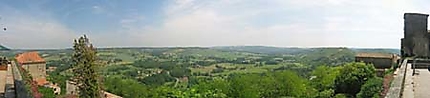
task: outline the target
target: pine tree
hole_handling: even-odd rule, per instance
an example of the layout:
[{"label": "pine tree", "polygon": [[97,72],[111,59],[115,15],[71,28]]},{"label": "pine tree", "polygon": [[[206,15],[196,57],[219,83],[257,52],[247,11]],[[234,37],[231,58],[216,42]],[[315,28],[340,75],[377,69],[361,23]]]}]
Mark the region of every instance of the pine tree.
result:
[{"label": "pine tree", "polygon": [[78,40],[74,40],[74,44],[73,49],[74,47],[74,52],[72,57],[73,63],[73,68],[74,78],[77,84],[78,89],[80,98],[101,98],[102,96],[102,91],[100,78],[98,74],[98,66],[95,62],[96,58],[96,52],[94,48],[87,37],[84,35],[85,36],[79,38]]}]

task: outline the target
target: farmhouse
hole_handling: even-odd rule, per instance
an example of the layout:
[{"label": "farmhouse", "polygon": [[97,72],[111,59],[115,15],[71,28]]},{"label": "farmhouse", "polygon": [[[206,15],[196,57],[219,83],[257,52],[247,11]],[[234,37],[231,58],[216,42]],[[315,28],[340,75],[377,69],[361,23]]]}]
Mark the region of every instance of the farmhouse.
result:
[{"label": "farmhouse", "polygon": [[363,62],[369,64],[373,64],[376,69],[384,69],[391,68],[393,64],[396,64],[398,59],[398,56],[394,54],[382,53],[357,53],[355,57],[355,61],[358,62]]},{"label": "farmhouse", "polygon": [[47,81],[46,80],[46,61],[42,58],[40,56],[38,53],[39,52],[26,52],[19,54],[16,56],[16,60],[19,66],[20,66],[24,69],[29,72],[33,79],[33,81],[36,81],[38,85],[43,85],[49,82]]}]

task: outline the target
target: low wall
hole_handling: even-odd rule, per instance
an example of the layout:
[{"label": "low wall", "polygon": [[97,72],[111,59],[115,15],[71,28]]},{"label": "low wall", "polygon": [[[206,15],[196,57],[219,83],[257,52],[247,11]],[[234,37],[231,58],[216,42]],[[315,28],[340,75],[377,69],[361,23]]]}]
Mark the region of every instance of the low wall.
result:
[{"label": "low wall", "polygon": [[400,64],[400,68],[396,69],[397,74],[395,76],[392,82],[391,83],[390,88],[386,96],[384,97],[387,98],[400,98],[402,97],[404,82],[405,84],[405,79],[407,71],[408,70],[406,70],[408,66],[407,61],[408,63],[408,59],[404,59],[403,62],[399,63]]},{"label": "low wall", "polygon": [[355,60],[357,62],[361,62],[361,61],[366,63],[367,64],[373,64],[375,68],[380,69],[386,69],[391,68],[394,63],[395,63],[394,58],[383,58],[367,57],[356,57]]}]

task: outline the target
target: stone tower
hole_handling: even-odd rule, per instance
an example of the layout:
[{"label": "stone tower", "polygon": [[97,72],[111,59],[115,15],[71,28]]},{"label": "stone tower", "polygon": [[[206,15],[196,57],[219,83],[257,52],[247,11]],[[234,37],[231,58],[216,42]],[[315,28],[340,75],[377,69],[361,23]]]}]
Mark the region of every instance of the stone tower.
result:
[{"label": "stone tower", "polygon": [[429,49],[429,41],[428,37],[427,26],[428,14],[412,13],[405,13],[404,16],[404,38],[401,43],[403,53],[405,54],[401,54],[406,57],[415,56],[422,58],[428,58],[430,54]]}]

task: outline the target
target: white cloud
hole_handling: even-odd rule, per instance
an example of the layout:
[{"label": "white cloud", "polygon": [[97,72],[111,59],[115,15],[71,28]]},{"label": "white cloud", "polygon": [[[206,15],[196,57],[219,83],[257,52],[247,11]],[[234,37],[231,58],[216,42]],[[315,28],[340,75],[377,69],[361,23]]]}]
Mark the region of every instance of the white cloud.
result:
[{"label": "white cloud", "polygon": [[[430,13],[424,0],[413,1],[399,0],[382,0],[380,1],[368,0],[256,0],[251,2],[246,0],[171,0],[167,5],[163,11],[162,23],[153,23],[156,25],[149,25],[144,21],[152,19],[138,12],[127,15],[118,21],[121,27],[108,33],[88,33],[89,37],[93,40],[96,45],[101,47],[108,46],[208,46],[231,45],[259,45],[282,46],[300,46],[304,47],[329,46],[370,47],[379,47],[398,48],[400,39],[403,35],[403,12],[415,12]],[[54,19],[47,17],[36,17],[31,14],[14,9],[4,9],[12,12],[19,11],[4,17],[9,17],[7,24],[9,31],[0,34],[0,41],[5,43],[9,46],[14,47],[36,48],[55,47],[63,48],[71,46],[72,39],[76,37],[74,30],[71,30]],[[106,11],[102,5],[86,7],[92,9],[93,13],[100,13]],[[78,9],[75,11],[70,11],[70,13],[75,13],[83,9]]]},{"label": "white cloud", "polygon": [[[419,11],[420,7],[416,7],[417,3],[403,0],[376,1],[370,0],[357,1],[347,0],[314,0],[310,1],[306,0],[288,0],[270,1],[262,0],[255,4],[251,2],[241,0],[209,1],[173,1],[165,10],[167,18],[161,27],[151,27],[147,28],[141,27],[135,35],[140,36],[140,42],[146,45],[155,46],[203,46],[226,45],[260,45],[283,46],[301,46],[305,47],[324,46],[372,47],[399,48],[399,41],[402,36],[403,20],[403,13],[411,11]],[[265,21],[265,18],[270,18],[270,15],[284,15],[287,19],[273,19],[286,22],[277,22],[264,26],[258,26],[259,22],[255,23],[255,19],[259,19],[263,23],[272,22],[274,21]]]},{"label": "white cloud", "polygon": [[[52,19],[48,17],[40,17],[30,14],[27,12],[23,12],[19,10],[8,7],[4,7],[1,11],[8,14],[2,15],[2,20],[0,21],[3,25],[7,27],[7,31],[1,31],[0,36],[0,42],[4,45],[8,46],[12,48],[62,48],[71,47],[73,43],[73,38],[78,37],[72,32],[74,31],[69,29],[57,21]],[[44,12],[40,12],[38,13],[45,14]]]},{"label": "white cloud", "polygon": [[[265,11],[258,8],[251,8],[230,14],[225,14],[226,11],[222,9],[222,7],[231,8],[242,6],[246,7],[249,5],[237,5],[245,2],[239,1],[234,2],[228,1],[214,2],[208,1],[210,2],[198,2],[203,5],[200,5],[195,2],[180,2],[182,3],[173,2],[166,10],[167,18],[161,27],[155,27],[145,28],[135,31],[140,31],[139,33],[135,33],[135,35],[140,36],[141,41],[144,45],[155,46],[208,46],[231,45],[260,45],[283,46],[309,46],[322,45],[326,44],[325,41],[324,34],[314,29],[307,29],[311,27],[306,24],[301,23],[283,24],[279,24],[266,27],[257,27],[252,25],[249,21],[249,17],[253,15],[259,15],[253,11]],[[200,7],[204,5],[206,7]]]},{"label": "white cloud", "polygon": [[104,8],[100,6],[94,5],[96,6],[92,6],[92,10],[94,14],[98,14],[105,13],[106,12],[105,8]]}]

